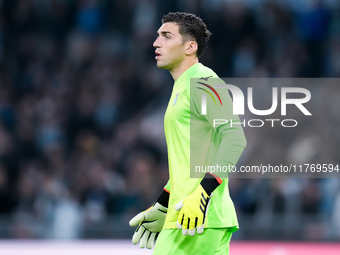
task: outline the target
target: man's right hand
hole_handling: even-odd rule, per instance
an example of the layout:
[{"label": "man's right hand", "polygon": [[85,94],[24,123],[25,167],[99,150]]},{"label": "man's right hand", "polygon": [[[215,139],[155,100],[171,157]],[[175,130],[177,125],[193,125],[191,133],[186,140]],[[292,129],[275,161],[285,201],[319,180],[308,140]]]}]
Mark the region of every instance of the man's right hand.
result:
[{"label": "man's right hand", "polygon": [[138,214],[130,220],[129,225],[134,226],[138,225],[138,226],[132,238],[132,243],[136,245],[139,241],[140,248],[145,248],[151,249],[154,242],[158,234],[162,230],[165,220],[167,212],[167,208],[160,204],[161,203],[156,202],[153,206],[146,210]]}]

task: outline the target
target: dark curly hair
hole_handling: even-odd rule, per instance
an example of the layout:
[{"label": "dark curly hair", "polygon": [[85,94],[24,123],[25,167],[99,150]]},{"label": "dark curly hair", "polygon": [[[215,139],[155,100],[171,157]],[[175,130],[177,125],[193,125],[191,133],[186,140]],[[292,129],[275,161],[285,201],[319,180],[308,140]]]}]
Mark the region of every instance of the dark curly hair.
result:
[{"label": "dark curly hair", "polygon": [[181,12],[170,12],[162,17],[162,23],[172,22],[176,23],[179,27],[179,32],[182,36],[184,41],[191,40],[195,40],[198,46],[197,53],[197,57],[200,57],[204,52],[207,47],[208,43],[211,33],[207,28],[206,24],[204,22],[201,18],[189,13]]}]

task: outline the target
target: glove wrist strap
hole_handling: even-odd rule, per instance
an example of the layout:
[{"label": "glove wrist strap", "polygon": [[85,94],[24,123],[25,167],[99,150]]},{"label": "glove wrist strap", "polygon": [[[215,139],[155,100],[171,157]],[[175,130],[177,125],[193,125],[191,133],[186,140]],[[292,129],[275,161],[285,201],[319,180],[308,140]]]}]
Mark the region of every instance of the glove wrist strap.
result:
[{"label": "glove wrist strap", "polygon": [[161,194],[157,200],[156,202],[157,202],[163,206],[167,208],[168,208],[169,197],[170,193],[166,190],[164,188]]},{"label": "glove wrist strap", "polygon": [[206,173],[200,184],[207,193],[210,196],[213,191],[222,183],[222,179],[217,176],[217,175],[209,173]]}]

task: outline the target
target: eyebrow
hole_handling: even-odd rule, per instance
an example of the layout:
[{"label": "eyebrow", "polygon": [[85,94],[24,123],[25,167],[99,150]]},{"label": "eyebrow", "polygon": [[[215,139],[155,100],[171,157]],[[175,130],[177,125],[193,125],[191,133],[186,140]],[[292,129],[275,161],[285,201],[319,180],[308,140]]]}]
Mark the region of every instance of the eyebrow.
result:
[{"label": "eyebrow", "polygon": [[162,32],[157,32],[158,35],[161,35],[159,34],[163,35],[167,35],[168,34],[173,35],[171,32],[167,31],[160,31]]}]

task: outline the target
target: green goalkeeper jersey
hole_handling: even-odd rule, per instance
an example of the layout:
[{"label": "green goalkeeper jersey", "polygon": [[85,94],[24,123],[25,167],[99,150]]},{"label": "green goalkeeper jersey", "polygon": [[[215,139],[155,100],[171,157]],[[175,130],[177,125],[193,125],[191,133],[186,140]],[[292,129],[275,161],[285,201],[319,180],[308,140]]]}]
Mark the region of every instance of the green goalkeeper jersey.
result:
[{"label": "green goalkeeper jersey", "polygon": [[[230,125],[230,122],[226,124],[214,127],[214,119],[221,119],[221,111],[223,114],[223,119],[235,121],[239,121],[238,116],[232,114],[232,101],[228,93],[220,89],[216,89],[220,97],[221,105],[215,103],[215,108],[209,106],[208,110],[208,114],[201,115],[201,96],[208,90],[198,89],[190,84],[191,78],[203,78],[202,81],[215,80],[219,77],[213,71],[200,63],[196,63],[184,72],[177,80],[174,85],[171,97],[165,114],[164,123],[164,127],[168,151],[169,171],[169,181],[165,188],[170,191],[170,196],[167,217],[164,225],[164,229],[168,229],[177,228],[177,217],[179,212],[174,209],[176,204],[194,191],[200,183],[202,178],[193,178],[190,175],[190,164],[194,159],[201,163],[201,165],[218,164],[221,166],[234,166],[239,158],[246,144],[246,140],[241,125]],[[207,214],[205,228],[230,228],[232,232],[238,230],[238,223],[234,206],[229,194],[228,183],[228,179],[226,175],[222,176],[218,173],[214,172],[224,180],[213,193]],[[208,96],[208,100],[214,99]]]}]

